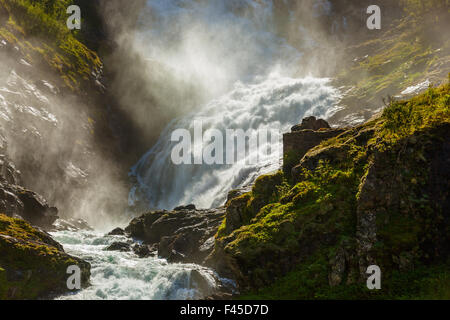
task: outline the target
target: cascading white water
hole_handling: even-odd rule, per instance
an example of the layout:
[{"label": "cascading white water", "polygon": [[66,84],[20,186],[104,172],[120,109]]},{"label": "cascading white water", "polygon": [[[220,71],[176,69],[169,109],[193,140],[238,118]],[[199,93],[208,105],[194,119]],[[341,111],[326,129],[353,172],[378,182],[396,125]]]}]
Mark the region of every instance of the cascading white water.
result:
[{"label": "cascading white water", "polygon": [[260,157],[258,163],[250,165],[244,160],[231,165],[175,165],[170,156],[175,143],[171,142],[171,135],[174,130],[182,128],[193,132],[194,121],[202,121],[203,130],[216,129],[225,134],[225,129],[242,129],[254,133],[265,129],[286,132],[304,117],[311,115],[327,118],[332,115],[339,96],[338,91],[329,85],[328,80],[309,77],[299,79],[292,77],[302,55],[272,33],[272,1],[235,0],[231,1],[172,1],[148,1],[154,20],[152,32],[141,32],[140,41],[147,42],[154,48],[148,50],[148,58],[169,66],[178,73],[192,81],[199,81],[204,89],[209,91],[212,99],[187,115],[172,121],[161,134],[156,144],[132,169],[131,175],[137,180],[130,192],[128,203],[154,209],[171,209],[175,206],[192,203],[202,208],[218,206],[224,203],[228,191],[253,182],[257,176],[279,168],[282,145],[279,140],[272,141],[271,148],[277,151]]},{"label": "cascading white water", "polygon": [[91,286],[85,289],[58,297],[57,299],[92,300],[168,300],[201,299],[213,293],[217,283],[217,277],[212,270],[193,264],[169,264],[166,260],[153,257],[143,259],[139,258],[132,252],[104,251],[106,247],[116,241],[128,242],[127,237],[117,236],[106,236],[94,232],[80,231],[76,232],[68,231],[51,233],[56,240],[63,244],[66,252],[83,259],[91,264]]},{"label": "cascading white water", "polygon": [[276,130],[280,132],[287,132],[291,126],[297,123],[305,116],[314,115],[326,118],[338,95],[336,90],[327,85],[327,80],[311,78],[296,79],[273,76],[258,84],[246,85],[239,83],[232,92],[208,104],[201,110],[174,121],[167,127],[154,147],[138,162],[133,171],[138,183],[130,193],[131,204],[143,194],[150,207],[170,209],[178,205],[192,203],[203,208],[218,206],[224,202],[227,191],[251,183],[258,175],[278,169],[282,145],[279,140],[271,141],[275,152],[263,153],[256,164],[249,164],[244,160],[231,165],[210,165],[206,164],[196,165],[183,164],[174,165],[171,158],[172,149],[176,143],[171,142],[171,133],[178,128],[185,128],[193,132],[194,120],[201,120],[204,130],[213,128],[225,133],[226,129],[242,129],[254,132],[264,129]]}]

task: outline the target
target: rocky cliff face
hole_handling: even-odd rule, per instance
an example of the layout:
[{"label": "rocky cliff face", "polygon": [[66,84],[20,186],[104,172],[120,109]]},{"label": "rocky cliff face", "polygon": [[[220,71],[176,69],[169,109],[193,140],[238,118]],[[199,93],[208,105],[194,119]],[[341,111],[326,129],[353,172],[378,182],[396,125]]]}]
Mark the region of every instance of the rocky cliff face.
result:
[{"label": "rocky cliff face", "polygon": [[[390,298],[411,297],[420,298],[449,296],[449,287],[441,282],[449,280],[448,266],[450,254],[448,189],[449,191],[449,144],[447,138],[450,130],[449,97],[450,84],[448,84],[407,101],[394,102],[377,118],[363,125],[348,129],[333,138],[323,141],[304,155],[292,171],[293,182],[281,172],[260,178],[251,191],[228,201],[225,219],[216,236],[215,249],[205,262],[219,272],[238,280],[242,292],[252,293],[251,297],[280,298]],[[377,264],[383,273],[383,291],[369,291],[365,285],[367,266]]]},{"label": "rocky cliff face", "polygon": [[[115,114],[107,95],[103,63],[96,51],[107,39],[100,41],[102,26],[96,13],[94,3],[83,3],[84,26],[80,32],[72,32],[66,28],[66,8],[72,1],[53,1],[47,5],[33,4],[28,1],[19,2],[4,0],[0,2],[2,16],[0,23],[0,131],[3,147],[0,153],[6,155],[21,173],[21,185],[42,195],[54,206],[58,207],[60,215],[67,218],[73,216],[93,217],[92,224],[96,218],[85,211],[92,210],[99,216],[103,214],[114,215],[113,208],[124,211],[128,192],[127,173],[132,155],[122,152],[119,139],[115,133],[118,127],[111,120]],[[97,201],[93,201],[91,196],[95,192]],[[92,199],[87,204],[86,198]]]},{"label": "rocky cliff face", "polygon": [[40,195],[32,191],[26,189],[20,186],[21,174],[16,168],[9,158],[5,154],[4,148],[2,151],[0,165],[0,211],[10,217],[15,217],[27,220],[32,224],[40,227],[49,230],[58,217],[58,210],[54,207],[50,207],[45,199]]}]

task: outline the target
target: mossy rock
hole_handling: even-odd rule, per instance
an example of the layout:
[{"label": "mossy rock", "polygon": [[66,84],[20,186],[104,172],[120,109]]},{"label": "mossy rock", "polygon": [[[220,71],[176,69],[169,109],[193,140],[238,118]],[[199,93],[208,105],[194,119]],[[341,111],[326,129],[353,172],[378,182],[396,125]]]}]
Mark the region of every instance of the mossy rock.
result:
[{"label": "mossy rock", "polygon": [[[364,299],[418,297],[442,298],[449,295],[449,286],[441,285],[437,295],[430,291],[430,284],[449,277],[450,220],[448,195],[450,177],[448,160],[450,156],[448,138],[450,131],[450,84],[429,89],[426,93],[405,101],[395,101],[376,119],[347,131],[335,138],[323,142],[306,154],[304,164],[300,163],[301,180],[288,186],[282,176],[262,176],[251,192],[238,199],[241,216],[247,218],[239,224],[231,224],[228,217],[224,223],[216,237],[215,262],[219,270],[232,270],[243,292],[254,294],[258,297],[311,299],[315,298],[342,299],[360,298]],[[379,265],[383,273],[384,291],[370,293],[365,286],[365,271],[369,263]],[[258,197],[263,200],[260,207],[252,205]],[[409,278],[413,283],[404,284]],[[289,295],[294,289],[300,291]],[[219,266],[221,261],[228,265]]]},{"label": "mossy rock", "polygon": [[[66,9],[77,1],[69,0],[47,1],[43,2],[28,0],[0,0],[0,11],[6,19],[4,24],[0,22],[0,36],[3,36],[15,46],[17,46],[26,57],[29,62],[36,65],[47,65],[59,75],[68,89],[78,92],[91,88],[94,81],[92,74],[98,74],[102,67],[102,63],[97,53],[86,46],[87,39],[84,28],[80,31],[72,31],[67,28],[66,23],[67,18]],[[87,4],[82,7],[86,9],[92,5]]]},{"label": "mossy rock", "polygon": [[90,270],[90,264],[80,259],[71,256],[64,252],[63,248],[47,234],[31,226],[26,222],[20,219],[15,219],[0,213],[0,300],[15,299],[31,299],[44,298],[50,295],[68,292],[67,283],[68,276],[67,268],[72,265],[77,265],[81,270],[81,283],[84,287],[89,284]]}]

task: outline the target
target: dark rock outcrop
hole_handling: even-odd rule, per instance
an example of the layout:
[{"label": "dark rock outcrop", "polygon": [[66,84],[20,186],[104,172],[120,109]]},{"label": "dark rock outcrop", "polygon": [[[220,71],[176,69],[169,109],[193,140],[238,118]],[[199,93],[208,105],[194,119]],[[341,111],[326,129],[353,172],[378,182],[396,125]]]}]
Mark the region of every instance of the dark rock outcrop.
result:
[{"label": "dark rock outcrop", "polygon": [[[58,212],[57,208],[49,206],[46,200],[40,195],[34,192],[19,186],[20,182],[20,172],[15,167],[13,163],[4,155],[0,155],[0,212],[4,213],[9,216],[21,217],[29,222],[33,225],[49,230],[52,228],[52,224],[58,219]],[[0,152],[6,152],[0,145]]]},{"label": "dark rock outcrop", "polygon": [[286,174],[290,174],[293,167],[297,165],[305,154],[311,149],[324,141],[337,136],[344,132],[346,129],[331,129],[327,122],[321,119],[318,120],[314,117],[304,118],[301,125],[294,126],[291,132],[283,135],[283,170]]},{"label": "dark rock outcrop", "polygon": [[175,208],[174,207],[174,211],[189,210],[196,210],[196,206],[193,204],[188,204],[190,205],[183,206],[179,206]]},{"label": "dark rock outcrop", "polygon": [[108,246],[103,250],[108,251],[116,251],[127,252],[132,250],[131,246],[129,243],[123,242],[114,242]]},{"label": "dark rock outcrop", "polygon": [[184,209],[176,211],[157,211],[147,213],[137,218],[133,219],[125,231],[129,233],[131,237],[142,240],[146,244],[158,246],[158,255],[172,262],[188,262],[201,264],[206,256],[211,252],[214,246],[214,237],[222,221],[225,214],[225,208],[202,210],[196,210]]},{"label": "dark rock outcrop", "polygon": [[155,245],[151,246],[144,244],[139,244],[137,243],[132,246],[133,253],[134,252],[138,257],[143,258],[145,258],[158,255],[157,254],[157,246]]},{"label": "dark rock outcrop", "polygon": [[331,129],[331,128],[327,121],[326,121],[322,119],[316,119],[316,117],[312,116],[303,119],[301,124],[293,126],[291,130],[293,132],[304,130],[310,130],[317,131],[321,129]]},{"label": "dark rock outcrop", "polygon": [[107,234],[108,235],[126,235],[125,229],[124,231],[123,229],[118,227],[118,228],[113,229],[112,231]]},{"label": "dark rock outcrop", "polygon": [[24,206],[23,211],[21,215],[28,221],[33,225],[39,226],[47,229],[51,228],[52,224],[58,219],[58,209],[55,207],[50,207],[44,198],[36,193],[22,188],[17,188],[16,191],[19,198],[22,202]]}]

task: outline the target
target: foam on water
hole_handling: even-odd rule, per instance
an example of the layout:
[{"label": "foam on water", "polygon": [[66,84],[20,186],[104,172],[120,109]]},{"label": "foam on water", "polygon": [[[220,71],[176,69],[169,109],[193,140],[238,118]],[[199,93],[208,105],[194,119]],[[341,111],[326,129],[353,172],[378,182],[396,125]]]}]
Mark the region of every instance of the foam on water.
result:
[{"label": "foam on water", "polygon": [[[212,270],[193,264],[172,264],[163,259],[153,257],[141,259],[131,252],[105,251],[106,247],[116,241],[127,241],[127,238],[120,236],[106,236],[94,232],[80,231],[76,232],[66,231],[52,233],[53,237],[64,246],[65,252],[88,261],[91,265],[91,286],[78,292],[61,296],[56,299],[91,300],[169,300],[200,299],[212,294],[217,284],[218,278]],[[198,277],[192,277],[193,271],[201,276],[203,280],[199,284]]]}]

